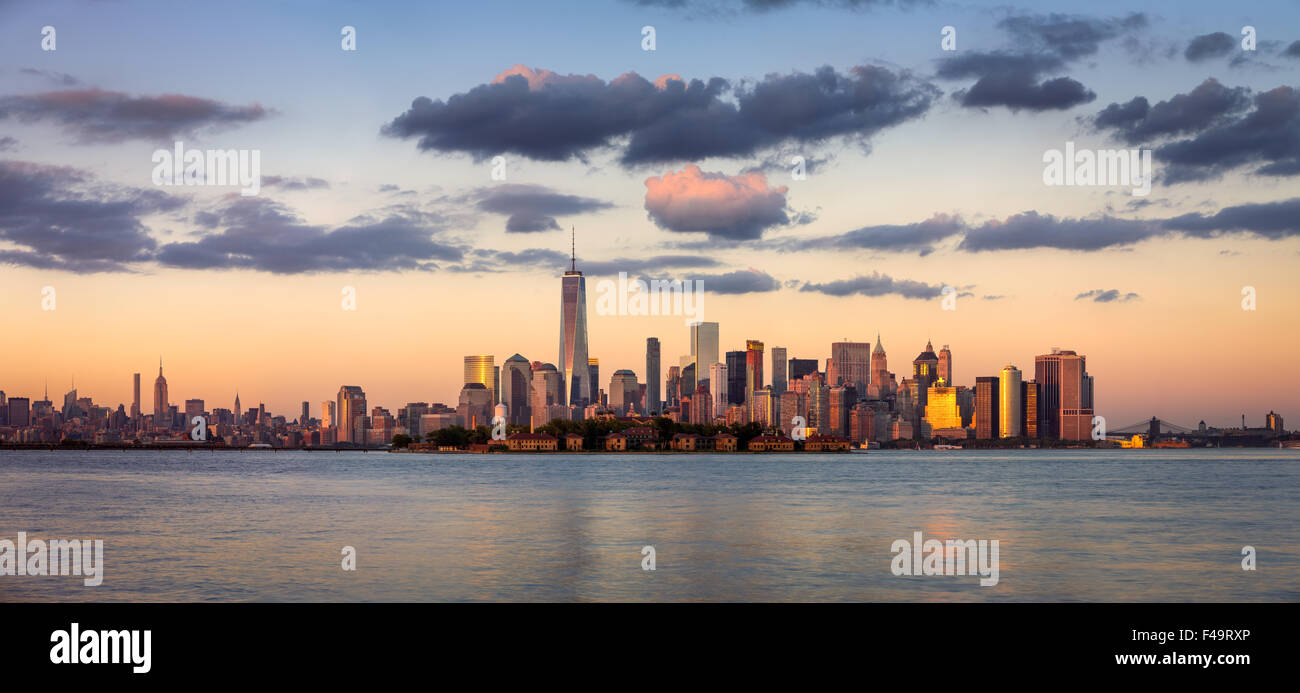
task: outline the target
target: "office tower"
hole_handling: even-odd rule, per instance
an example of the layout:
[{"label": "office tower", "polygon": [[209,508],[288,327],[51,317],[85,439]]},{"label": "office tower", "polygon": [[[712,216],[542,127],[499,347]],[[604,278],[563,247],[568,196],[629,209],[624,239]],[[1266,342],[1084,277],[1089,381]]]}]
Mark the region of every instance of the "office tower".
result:
[{"label": "office tower", "polygon": [[[1045,423],[1039,435],[1046,437],[1074,440],[1091,438],[1092,405],[1085,358],[1072,351],[1053,348],[1050,354],[1035,356],[1035,380],[1039,385],[1040,419]],[[1085,426],[1087,434],[1080,437],[1079,418],[1084,416],[1088,419]],[[1070,418],[1070,431],[1064,431],[1062,427],[1068,409]]]},{"label": "office tower", "polygon": [[802,380],[805,376],[818,371],[818,359],[808,359],[792,358],[788,360],[788,383],[790,386],[797,381]]},{"label": "office tower", "polygon": [[675,406],[679,405],[679,387],[681,376],[680,367],[676,366],[670,366],[668,370],[668,374],[665,380],[665,391],[666,401],[668,406]]},{"label": "office tower", "polygon": [[563,401],[563,391],[564,385],[563,376],[553,364],[541,364],[533,368],[532,375],[532,399],[530,403],[530,422],[533,429],[549,422],[552,407],[561,405]]},{"label": "office tower", "polygon": [[599,358],[589,357],[588,362],[588,376],[589,390],[587,396],[587,404],[599,402]]},{"label": "office tower", "polygon": [[636,412],[635,404],[639,387],[635,373],[628,369],[619,369],[612,374],[608,391],[609,407],[617,415],[621,416]]},{"label": "office tower", "polygon": [[321,429],[327,429],[335,425],[336,417],[336,402],[327,400],[320,403],[321,411],[321,421],[320,425]]},{"label": "office tower", "polygon": [[874,411],[868,403],[861,402],[854,405],[850,412],[849,429],[848,439],[853,443],[864,444],[874,439]]},{"label": "office tower", "polygon": [[952,355],[948,345],[944,344],[938,355],[938,377],[941,378],[950,385],[955,385],[952,375]]},{"label": "office tower", "polygon": [[4,391],[0,391],[0,426],[8,426],[8,403]]},{"label": "office tower", "polygon": [[335,411],[336,415],[336,441],[357,443],[364,442],[364,429],[361,421],[365,417],[366,405],[366,396],[359,386],[342,386],[338,392]]},{"label": "office tower", "polygon": [[727,400],[730,405],[739,405],[745,403],[746,351],[728,351],[725,356],[728,376]]},{"label": "office tower", "polygon": [[829,423],[824,432],[833,435],[847,437],[849,430],[849,417],[850,411],[857,399],[857,390],[850,382],[838,386],[830,387],[828,392],[829,414]]},{"label": "office tower", "polygon": [[807,400],[806,393],[792,387],[796,384],[791,382],[792,388],[783,393],[779,397],[779,403],[780,418],[777,426],[788,436],[792,434],[795,416],[807,418]]},{"label": "office tower", "polygon": [[771,362],[772,384],[774,393],[778,397],[786,391],[788,387],[788,376],[787,349],[783,347],[773,347],[771,350]]},{"label": "office tower", "polygon": [[777,399],[773,394],[771,388],[767,386],[758,389],[753,393],[750,420],[764,429],[774,426],[778,424],[775,410]]},{"label": "office tower", "polygon": [[[870,362],[872,345],[868,343],[843,341],[831,343],[831,356],[834,360],[837,375],[842,385],[852,385],[858,393],[865,394],[870,380]],[[834,384],[828,378],[828,384]]]},{"label": "office tower", "polygon": [[719,322],[701,322],[697,321],[690,324],[690,353],[696,366],[697,384],[708,382],[708,367],[719,360]]},{"label": "office tower", "polygon": [[1040,428],[1041,422],[1038,385],[1035,381],[1031,380],[1021,384],[1021,398],[1023,411],[1022,416],[1022,426],[1023,436],[1027,438],[1041,438]]},{"label": "office tower", "polygon": [[133,402],[130,413],[130,418],[137,422],[142,413],[141,408],[141,374],[136,372],[133,376]]},{"label": "office tower", "polygon": [[507,415],[508,423],[516,425],[525,425],[529,424],[530,382],[532,378],[532,368],[527,359],[516,353],[504,362],[500,387],[501,400],[507,407]]},{"label": "office tower", "polygon": [[694,386],[698,384],[698,379],[695,374],[696,372],[696,366],[693,361],[681,369],[680,378],[678,382],[677,400],[679,403],[690,400],[694,393]]},{"label": "office tower", "polygon": [[1007,365],[1001,371],[999,377],[999,436],[1005,438],[1014,438],[1024,436],[1021,426],[1023,413],[1021,372],[1012,365]]},{"label": "office tower", "polygon": [[301,414],[298,422],[300,426],[305,426],[310,423],[309,406],[309,402],[304,400],[301,404]]},{"label": "office tower", "polygon": [[891,394],[890,381],[887,362],[887,356],[878,333],[877,341],[871,355],[871,376],[868,391],[869,398],[876,399],[885,399]]},{"label": "office tower", "polygon": [[168,387],[166,379],[163,375],[161,359],[160,360],[159,374],[155,381],[154,388],[154,426],[163,428],[170,429],[172,425],[168,409]]},{"label": "office tower", "polygon": [[479,382],[468,382],[463,385],[458,398],[457,417],[463,427],[470,430],[474,430],[479,426],[489,426],[491,421],[493,408],[492,393],[485,385]]},{"label": "office tower", "polygon": [[690,415],[690,424],[708,424],[713,422],[715,407],[707,380],[698,385],[691,397]]},{"label": "office tower", "polygon": [[1265,421],[1265,428],[1279,435],[1285,432],[1283,427],[1284,423],[1282,416],[1271,410],[1266,414]]},{"label": "office tower", "polygon": [[494,357],[490,355],[466,355],[464,359],[464,375],[463,384],[476,383],[482,384],[491,396],[498,391],[495,380],[496,376],[496,370],[494,364]]},{"label": "office tower", "polygon": [[711,364],[709,368],[710,384],[710,390],[713,395],[713,416],[718,417],[725,417],[727,408],[729,404],[728,395],[729,381],[728,377],[729,373],[727,364],[719,362]]},{"label": "office tower", "polygon": [[662,400],[660,386],[660,344],[657,338],[651,337],[646,339],[646,400],[645,404],[648,415],[658,415],[662,409]]},{"label": "office tower", "polygon": [[826,361],[826,380],[828,387],[835,387],[841,385],[841,379],[833,357],[829,357]]},{"label": "office tower", "polygon": [[975,411],[976,439],[992,439],[998,437],[1000,431],[999,418],[999,377],[976,377],[975,400]]},{"label": "office tower", "polygon": [[243,412],[241,408],[240,399],[237,391],[234,403],[234,409],[233,411],[235,419],[235,425],[242,425],[243,423],[242,416],[243,418]]},{"label": "office tower", "polygon": [[420,418],[425,414],[429,413],[430,409],[429,405],[425,402],[411,402],[401,409],[399,409],[399,418],[401,425],[407,429],[408,435],[418,435]]},{"label": "office tower", "polygon": [[932,432],[943,429],[957,429],[964,428],[958,400],[958,388],[943,382],[937,382],[928,388],[926,399],[928,403],[925,410],[925,420]]},{"label": "office tower", "polygon": [[810,435],[816,433],[822,434],[827,433],[831,423],[829,410],[830,406],[829,388],[823,375],[815,371],[802,378],[802,388],[806,393],[806,420]]},{"label": "office tower", "polygon": [[554,404],[570,404],[584,407],[591,389],[587,381],[588,348],[587,311],[584,275],[576,269],[576,237],[571,252],[571,269],[562,276],[562,294],[560,348],[558,368],[562,381],[562,399]]},{"label": "office tower", "polygon": [[69,421],[77,418],[81,418],[85,415],[77,403],[78,397],[75,387],[65,394],[62,414],[65,421]]},{"label": "office tower", "polygon": [[913,378],[916,382],[918,396],[917,401],[918,413],[923,413],[927,403],[926,399],[930,385],[938,379],[938,357],[934,352],[931,344],[928,340],[925,349],[913,360]]},{"label": "office tower", "polygon": [[10,397],[8,400],[8,421],[10,426],[18,428],[29,427],[31,423],[30,399],[25,397]]},{"label": "office tower", "polygon": [[760,340],[746,340],[746,360],[745,364],[746,370],[746,403],[750,411],[750,421],[754,420],[753,394],[764,387],[763,359],[764,345]]}]

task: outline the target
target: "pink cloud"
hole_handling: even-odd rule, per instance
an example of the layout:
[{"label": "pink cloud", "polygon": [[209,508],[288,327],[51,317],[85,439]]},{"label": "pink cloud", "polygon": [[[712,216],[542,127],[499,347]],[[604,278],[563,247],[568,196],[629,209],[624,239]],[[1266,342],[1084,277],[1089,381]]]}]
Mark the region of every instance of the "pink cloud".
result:
[{"label": "pink cloud", "polygon": [[696,165],[687,165],[684,170],[646,179],[645,207],[651,220],[660,228],[680,232],[704,232],[713,236],[736,240],[760,238],[766,228],[790,223],[786,211],[787,186],[769,187],[765,174],[754,172],[732,176],[717,172],[704,172]]}]

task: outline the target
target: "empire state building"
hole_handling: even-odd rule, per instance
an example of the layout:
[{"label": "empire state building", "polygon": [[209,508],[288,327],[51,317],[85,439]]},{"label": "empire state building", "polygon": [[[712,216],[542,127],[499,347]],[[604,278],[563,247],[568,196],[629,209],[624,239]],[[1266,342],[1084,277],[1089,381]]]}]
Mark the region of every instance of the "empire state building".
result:
[{"label": "empire state building", "polygon": [[571,250],[571,269],[565,272],[562,278],[561,326],[558,368],[567,387],[561,391],[567,394],[567,404],[575,406],[586,406],[590,392],[588,351],[587,308],[584,275],[576,269],[576,238]]}]

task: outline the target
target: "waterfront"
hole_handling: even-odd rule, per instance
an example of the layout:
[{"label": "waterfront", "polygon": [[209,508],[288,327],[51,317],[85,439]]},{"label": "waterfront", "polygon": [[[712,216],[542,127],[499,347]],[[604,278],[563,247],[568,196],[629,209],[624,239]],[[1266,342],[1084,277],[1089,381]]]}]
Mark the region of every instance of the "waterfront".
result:
[{"label": "waterfront", "polygon": [[[0,601],[209,601],[503,600],[516,601],[718,601],[1292,601],[1300,599],[1300,551],[1293,538],[1300,521],[1300,451],[1265,449],[1208,450],[874,451],[866,455],[436,455],[117,451],[0,452],[0,538],[103,539],[104,584],[87,588],[75,577],[0,576]],[[890,544],[917,531],[939,539],[997,539],[1001,544],[1000,582],[985,589],[970,577],[895,577],[890,571]],[[1259,570],[1241,571],[1241,546],[1257,548]],[[356,546],[358,571],[340,570],[340,549]],[[656,571],[641,570],[641,547],[656,547]]]}]

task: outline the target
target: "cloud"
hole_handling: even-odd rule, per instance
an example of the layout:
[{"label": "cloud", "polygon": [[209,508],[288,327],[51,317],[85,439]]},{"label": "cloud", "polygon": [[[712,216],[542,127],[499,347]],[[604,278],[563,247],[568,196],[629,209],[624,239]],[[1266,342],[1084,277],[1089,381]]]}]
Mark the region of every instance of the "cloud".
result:
[{"label": "cloud", "polygon": [[782,251],[795,251],[825,249],[850,250],[866,250],[890,252],[917,252],[923,256],[933,252],[936,244],[948,238],[962,233],[967,228],[960,217],[943,214],[937,214],[927,220],[908,224],[866,226],[840,234],[806,239],[784,239],[771,245]]},{"label": "cloud", "polygon": [[558,75],[550,71],[516,66],[489,82],[442,101],[419,96],[408,110],[381,128],[382,135],[399,138],[416,138],[421,151],[469,154],[479,161],[507,152],[542,161],[582,160],[599,150],[620,150],[619,162],[625,166],[696,160],[709,157],[746,157],[784,145],[818,143],[841,136],[863,144],[878,131],[924,115],[939,91],[907,73],[874,66],[854,67],[844,74],[825,66],[812,73],[772,74],[756,82],[731,83],[721,78],[685,81],[666,76],[653,83],[631,71],[607,83],[591,75]]},{"label": "cloud", "polygon": [[731,176],[716,172],[704,172],[696,165],[687,165],[682,171],[665,173],[661,177],[646,178],[645,208],[651,221],[663,229],[676,232],[704,232],[710,236],[728,240],[759,239],[765,229],[789,223],[786,200],[787,186],[769,187],[765,175],[756,172]]},{"label": "cloud", "polygon": [[1227,118],[1248,108],[1251,103],[1250,90],[1244,87],[1230,88],[1209,77],[1187,94],[1178,94],[1151,107],[1145,97],[1139,96],[1124,104],[1112,103],[1093,117],[1093,126],[1098,130],[1111,130],[1129,144],[1146,143],[1156,138],[1197,132],[1213,125],[1225,122]]},{"label": "cloud", "polygon": [[1241,167],[1256,166],[1254,174],[1269,176],[1291,176],[1300,174],[1300,92],[1289,86],[1281,86],[1254,96],[1254,110],[1209,126],[1190,138],[1168,143],[1156,149],[1155,156],[1164,169],[1163,178],[1168,183],[1217,179],[1228,171]]},{"label": "cloud", "polygon": [[244,269],[280,274],[298,274],[324,272],[434,270],[440,261],[459,261],[466,255],[464,247],[434,240],[433,236],[441,230],[443,220],[437,215],[406,208],[390,208],[373,215],[361,215],[338,227],[331,229],[306,223],[283,204],[264,197],[231,197],[215,212],[219,217],[214,226],[224,227],[221,231],[205,234],[199,240],[166,244],[157,251],[157,261],[167,267],[219,270]]},{"label": "cloud", "polygon": [[1198,36],[1192,39],[1184,52],[1184,57],[1190,62],[1200,62],[1210,59],[1226,56],[1236,45],[1236,40],[1222,31]]},{"label": "cloud", "polygon": [[1095,100],[1095,93],[1076,80],[1064,76],[1047,78],[1065,70],[1069,63],[1097,53],[1102,42],[1138,31],[1148,24],[1144,14],[1131,14],[1125,17],[1108,19],[1086,18],[1054,13],[1046,15],[1022,15],[1006,17],[997,26],[1008,34],[1015,49],[967,52],[941,60],[937,73],[939,78],[949,80],[976,78],[975,84],[952,94],[965,107],[983,108],[1001,106],[1014,110],[1044,111],[1066,109]]},{"label": "cloud", "polygon": [[496,214],[507,215],[506,232],[524,233],[561,229],[555,216],[571,216],[612,208],[614,204],[598,199],[559,193],[541,185],[515,184],[501,184],[482,188],[472,195],[477,209]]},{"label": "cloud", "polygon": [[148,215],[175,210],[184,205],[184,201],[156,190],[146,190],[100,183],[87,173],[73,168],[49,166],[26,162],[0,161],[0,239],[19,247],[14,250],[0,250],[0,263],[85,273],[131,271],[133,264],[149,260],[157,244],[140,218]]},{"label": "cloud", "polygon": [[17,150],[18,140],[10,136],[0,136],[0,152]]},{"label": "cloud", "polygon": [[0,97],[0,121],[12,118],[24,123],[54,123],[83,143],[116,143],[133,139],[164,141],[184,137],[193,137],[262,120],[275,112],[256,104],[248,106],[232,106],[213,100],[177,94],[154,96],[132,96],[124,93],[97,89],[83,89]]},{"label": "cloud", "polygon": [[1300,59],[1300,40],[1298,40],[1293,42],[1287,47],[1283,53],[1285,57]]},{"label": "cloud", "polygon": [[671,270],[718,267],[721,263],[719,260],[704,256],[679,254],[666,254],[662,255],[633,258],[626,257],[599,261],[589,261],[579,260],[578,268],[586,274],[595,276],[608,275],[616,275],[621,272],[626,272],[630,276],[638,274],[666,276],[671,274]]},{"label": "cloud", "polygon": [[1246,233],[1270,240],[1281,240],[1300,236],[1300,198],[1291,198],[1286,200],[1264,203],[1246,204],[1226,207],[1211,215],[1191,213],[1165,220],[1162,224],[1163,228],[1181,232],[1191,237],[1210,238],[1227,233]]},{"label": "cloud", "polygon": [[693,275],[688,278],[703,282],[703,287],[705,291],[717,294],[743,294],[775,291],[781,289],[781,283],[769,274],[755,269],[749,269],[720,274],[706,275]]},{"label": "cloud", "polygon": [[897,280],[887,275],[874,272],[869,276],[859,276],[852,279],[831,281],[824,283],[804,282],[799,291],[816,292],[832,296],[845,296],[856,295],[875,296],[896,295],[910,299],[930,299],[940,296],[944,285],[940,284],[932,285],[912,280]]},{"label": "cloud", "polygon": [[329,182],[323,179],[312,177],[297,178],[293,177],[271,176],[262,176],[261,181],[261,188],[277,188],[287,191],[296,191],[314,189],[331,188]]},{"label": "cloud", "polygon": [[1122,294],[1116,289],[1105,290],[1095,289],[1076,295],[1075,300],[1079,300],[1090,299],[1094,302],[1100,303],[1123,302],[1127,302],[1141,298],[1137,293],[1130,292]]},{"label": "cloud", "polygon": [[1052,248],[1085,251],[1093,251],[1138,243],[1163,233],[1155,222],[1121,219],[1107,215],[1089,218],[1058,218],[1049,214],[1028,211],[1000,220],[992,220],[969,230],[958,246],[959,250],[970,252],[1042,248]]}]

